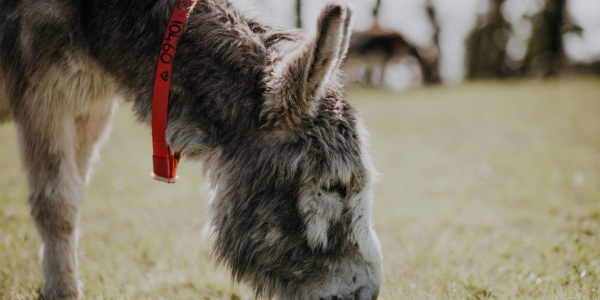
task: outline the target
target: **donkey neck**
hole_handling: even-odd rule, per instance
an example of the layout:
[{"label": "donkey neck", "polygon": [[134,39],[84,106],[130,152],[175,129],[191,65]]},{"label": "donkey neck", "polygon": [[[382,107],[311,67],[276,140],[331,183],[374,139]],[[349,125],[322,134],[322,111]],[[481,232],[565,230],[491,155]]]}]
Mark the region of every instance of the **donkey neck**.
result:
[{"label": "donkey neck", "polygon": [[[198,0],[190,16],[179,41],[177,53],[174,60],[171,93],[169,104],[169,122],[184,119],[189,126],[214,126],[230,132],[257,128],[257,118],[263,92],[262,81],[266,57],[264,46],[258,34],[252,31],[247,20],[237,12],[227,0]],[[81,1],[86,18],[82,21],[90,54],[114,77],[126,99],[134,101],[134,109],[139,119],[145,122],[150,121],[154,78],[157,59],[169,16],[176,0],[158,1]]]}]

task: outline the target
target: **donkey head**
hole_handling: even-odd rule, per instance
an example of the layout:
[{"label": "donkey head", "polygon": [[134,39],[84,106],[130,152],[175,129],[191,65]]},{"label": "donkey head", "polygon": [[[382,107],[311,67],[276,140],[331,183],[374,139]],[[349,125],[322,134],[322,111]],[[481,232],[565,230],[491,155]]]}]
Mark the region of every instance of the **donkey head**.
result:
[{"label": "donkey head", "polygon": [[284,299],[376,299],[381,283],[381,255],[379,243],[371,224],[372,186],[375,174],[370,158],[365,149],[367,134],[358,115],[342,96],[337,79],[339,65],[347,51],[351,14],[348,9],[338,5],[329,5],[318,20],[317,32],[314,37],[307,40],[282,42],[271,49],[271,62],[264,80],[265,90],[260,118],[262,125],[259,130],[237,139],[219,150],[212,163],[213,197],[211,201],[208,225],[212,228],[215,238],[215,255],[231,268],[235,278],[250,283],[256,290],[258,295],[267,298],[278,297]]}]

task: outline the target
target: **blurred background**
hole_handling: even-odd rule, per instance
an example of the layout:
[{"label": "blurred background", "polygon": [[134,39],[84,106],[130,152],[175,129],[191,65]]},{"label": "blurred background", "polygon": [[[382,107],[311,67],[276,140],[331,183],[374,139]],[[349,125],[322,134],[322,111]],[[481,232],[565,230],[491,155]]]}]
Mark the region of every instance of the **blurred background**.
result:
[{"label": "blurred background", "polygon": [[[350,52],[344,65],[347,101],[362,115],[371,134],[370,149],[382,179],[376,184],[372,215],[385,258],[381,299],[600,299],[600,0],[355,0],[355,23]],[[124,102],[116,117],[111,138],[101,152],[102,159],[95,167],[82,212],[78,253],[80,275],[86,299],[256,299],[246,285],[232,281],[228,270],[216,264],[210,253],[212,243],[201,238],[208,199],[207,179],[196,162],[182,161],[178,172],[182,180],[171,186],[151,180],[151,130],[135,121],[129,102]],[[0,131],[0,299],[38,299],[41,280],[38,256],[40,241],[29,215],[25,177],[20,166],[15,125],[3,124]],[[326,0],[235,0],[241,10],[273,24],[300,27],[311,33]]]},{"label": "blurred background", "polygon": [[[547,77],[568,73],[600,74],[600,2],[596,0],[463,0],[459,1],[437,0],[356,0],[354,31],[352,47],[345,67],[349,83],[383,86],[399,90],[420,85],[443,83],[458,83],[465,79]],[[318,15],[326,0],[250,0],[237,2],[240,8],[282,25],[301,27],[309,31],[314,29]]]}]

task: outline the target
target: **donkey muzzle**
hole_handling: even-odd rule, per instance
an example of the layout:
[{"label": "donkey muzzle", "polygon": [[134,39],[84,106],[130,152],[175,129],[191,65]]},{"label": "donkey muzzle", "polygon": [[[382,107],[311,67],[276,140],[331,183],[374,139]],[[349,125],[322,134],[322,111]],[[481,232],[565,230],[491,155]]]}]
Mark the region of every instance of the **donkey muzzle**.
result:
[{"label": "donkey muzzle", "polygon": [[320,300],[376,300],[379,294],[379,290],[369,286],[364,286],[359,288],[352,293],[348,295],[342,296],[339,295],[335,296],[321,297]]},{"label": "donkey muzzle", "polygon": [[375,300],[377,299],[380,291],[369,286],[365,286],[358,289],[354,292],[354,298],[352,299],[359,300]]}]

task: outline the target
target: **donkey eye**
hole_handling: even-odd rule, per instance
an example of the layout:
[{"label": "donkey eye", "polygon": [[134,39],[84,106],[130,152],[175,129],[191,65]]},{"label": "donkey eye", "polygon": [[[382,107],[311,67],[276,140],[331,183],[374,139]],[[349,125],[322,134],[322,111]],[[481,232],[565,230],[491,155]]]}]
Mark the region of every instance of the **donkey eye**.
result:
[{"label": "donkey eye", "polygon": [[334,184],[332,184],[328,186],[323,186],[322,189],[325,192],[329,193],[333,193],[334,192],[338,194],[343,198],[345,198],[347,194],[347,190],[346,187],[338,183]]}]

